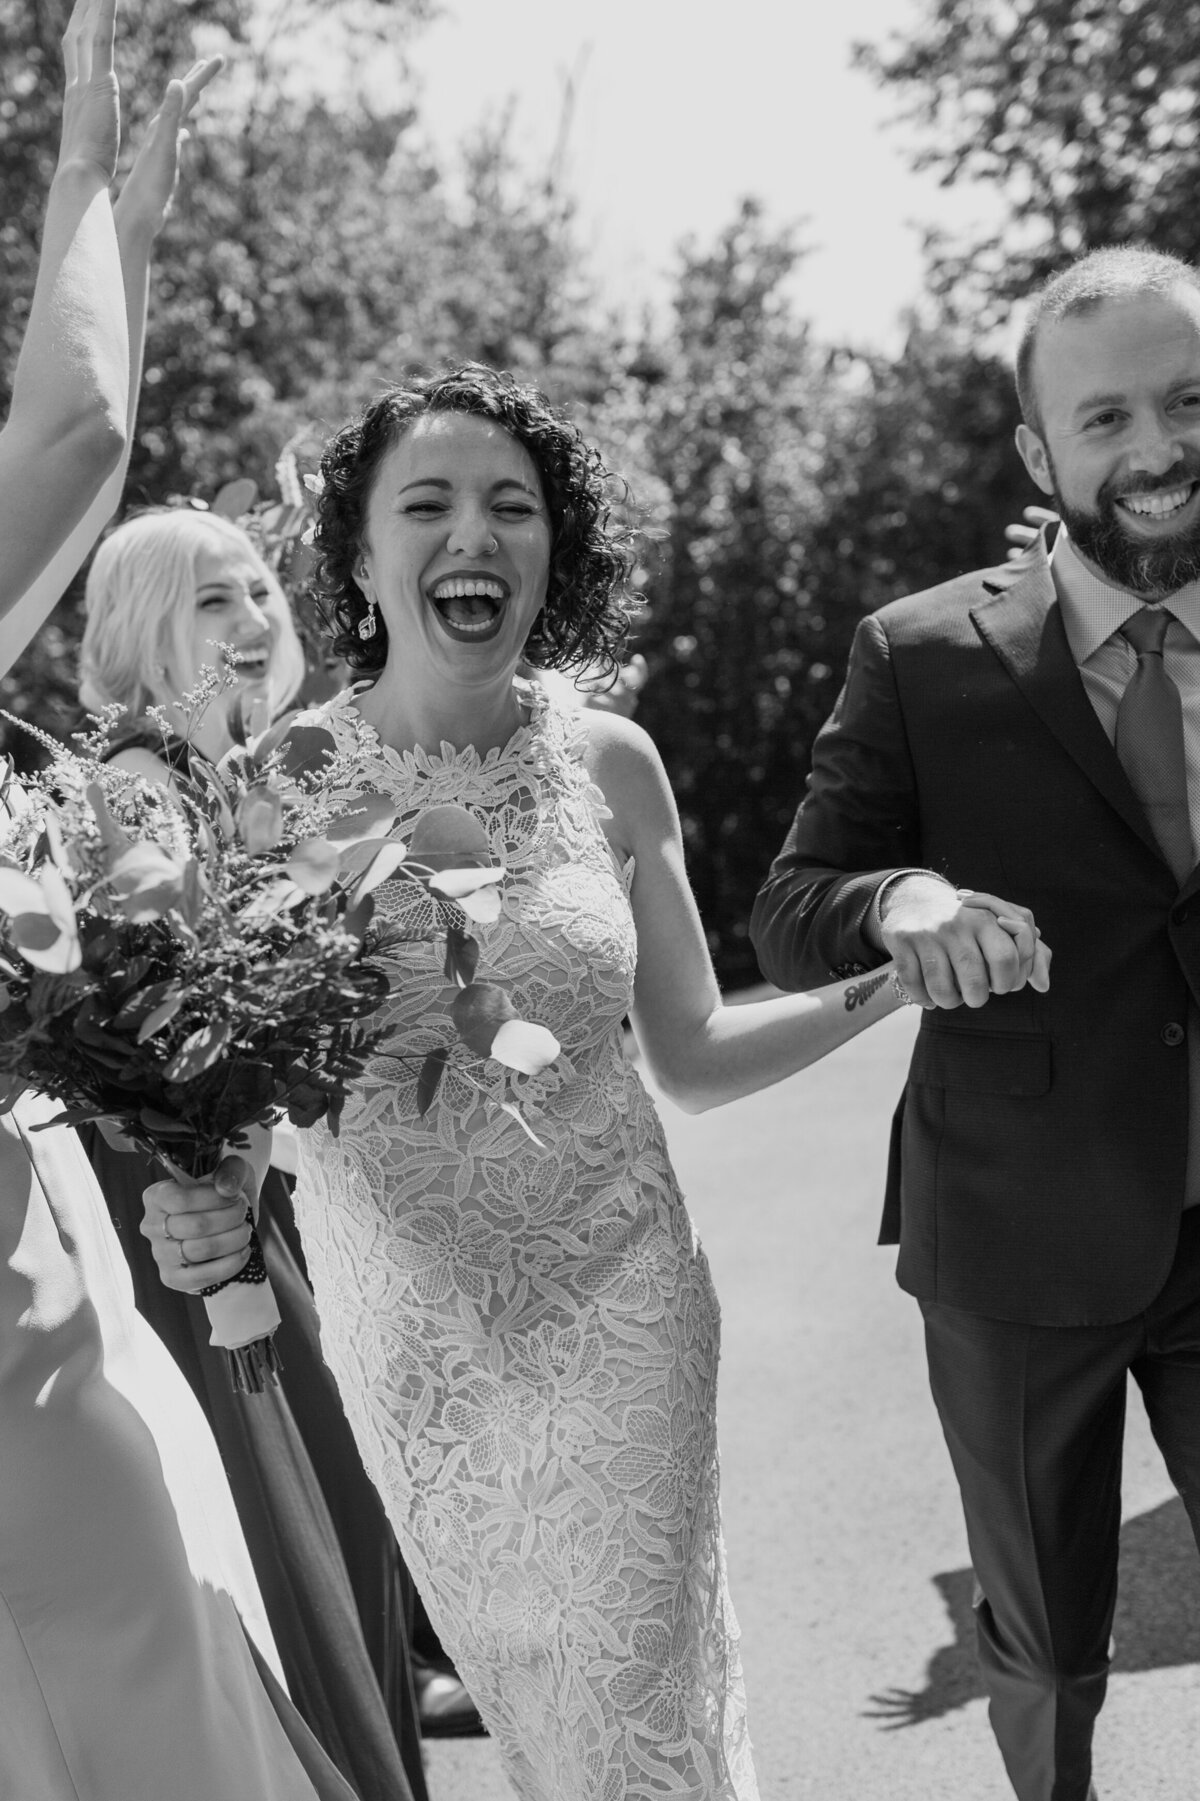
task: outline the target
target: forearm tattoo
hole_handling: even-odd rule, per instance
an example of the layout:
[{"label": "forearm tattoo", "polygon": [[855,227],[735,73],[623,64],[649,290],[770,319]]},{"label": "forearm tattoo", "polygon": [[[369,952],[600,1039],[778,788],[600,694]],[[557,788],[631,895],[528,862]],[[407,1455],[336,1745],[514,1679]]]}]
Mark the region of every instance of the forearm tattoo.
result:
[{"label": "forearm tattoo", "polygon": [[868,1002],[890,980],[888,972],[884,972],[849,986],[844,992],[844,1004],[846,1012],[852,1011]]}]

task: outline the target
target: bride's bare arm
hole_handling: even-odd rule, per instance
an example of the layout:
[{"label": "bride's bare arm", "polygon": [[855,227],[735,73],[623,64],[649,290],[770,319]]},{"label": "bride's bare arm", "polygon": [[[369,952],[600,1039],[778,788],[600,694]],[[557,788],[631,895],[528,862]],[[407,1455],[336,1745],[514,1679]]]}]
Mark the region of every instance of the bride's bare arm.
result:
[{"label": "bride's bare arm", "polygon": [[891,965],[819,990],[728,1007],[723,1006],[696,903],[687,879],[678,813],[660,757],[648,735],[630,721],[609,715],[588,716],[590,770],[614,815],[608,831],[619,860],[631,854],[637,860],[631,900],[639,939],[633,1026],[654,1077],[666,1094],[688,1112],[702,1111],[764,1088],[811,1064],[903,1004],[893,987]]}]

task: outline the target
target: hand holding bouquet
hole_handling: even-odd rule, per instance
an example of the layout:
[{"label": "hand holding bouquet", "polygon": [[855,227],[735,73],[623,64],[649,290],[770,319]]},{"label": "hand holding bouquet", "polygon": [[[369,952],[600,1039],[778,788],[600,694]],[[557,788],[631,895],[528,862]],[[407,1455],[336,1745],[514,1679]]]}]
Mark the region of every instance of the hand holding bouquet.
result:
[{"label": "hand holding bouquet", "polygon": [[[376,1016],[388,992],[387,976],[372,960],[372,889],[389,878],[419,882],[445,913],[447,974],[461,990],[449,1018],[473,1050],[526,1068],[543,1068],[559,1051],[552,1035],[518,1020],[504,990],[472,981],[478,951],[465,926],[498,913],[500,871],[467,852],[406,863],[406,846],[387,837],[396,817],[387,799],[371,793],[336,811],[321,796],[345,777],[329,734],[311,726],[270,733],[253,751],[235,752],[218,768],[192,750],[187,787],[170,791],[102,760],[119,708],[73,753],[46,738],[52,765],[20,791],[9,772],[0,783],[12,820],[0,832],[0,1105],[31,1085],[64,1104],[56,1124],[104,1119],[183,1180],[210,1177],[227,1147],[245,1148],[251,1126],[268,1126],[284,1112],[299,1127],[325,1118],[335,1134],[349,1086],[384,1039]],[[236,1386],[257,1389],[274,1362],[269,1336],[279,1320],[256,1241],[240,1275],[205,1295],[215,1342],[229,1350]],[[448,1051],[426,1058],[418,1089],[422,1112],[431,1105]]]}]

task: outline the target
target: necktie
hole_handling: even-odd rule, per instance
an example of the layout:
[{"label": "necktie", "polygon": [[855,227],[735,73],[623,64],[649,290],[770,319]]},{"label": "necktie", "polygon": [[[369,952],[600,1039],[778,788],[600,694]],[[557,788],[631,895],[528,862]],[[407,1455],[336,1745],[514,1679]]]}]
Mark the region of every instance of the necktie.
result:
[{"label": "necktie", "polygon": [[1116,749],[1127,776],[1144,809],[1158,843],[1179,882],[1183,883],[1195,864],[1187,792],[1182,707],[1178,689],[1164,666],[1163,645],[1171,617],[1163,607],[1144,607],[1119,629],[1138,655],[1137,666],[1119,702],[1116,726]]}]

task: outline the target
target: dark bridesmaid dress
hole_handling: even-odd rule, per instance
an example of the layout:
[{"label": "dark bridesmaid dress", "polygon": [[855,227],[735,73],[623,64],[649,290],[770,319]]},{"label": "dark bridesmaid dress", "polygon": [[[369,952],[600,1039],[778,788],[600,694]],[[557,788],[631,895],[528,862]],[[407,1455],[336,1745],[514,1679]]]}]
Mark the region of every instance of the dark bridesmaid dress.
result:
[{"label": "dark bridesmaid dress", "polygon": [[164,1287],[141,1227],[143,1189],[163,1173],[141,1153],[114,1150],[94,1126],[80,1130],[130,1269],[137,1306],[175,1358],[209,1419],[225,1468],[292,1699],[314,1734],[363,1801],[428,1801],[407,1645],[413,1590],[378,1498],[364,1472],[331,1376],[321,1357],[316,1315],[296,1241],[286,1177],[272,1168],[264,1182],[258,1228],[282,1321],[275,1340],[283,1367],[280,1385],[249,1396],[233,1392],[223,1352],[209,1346],[207,1314],[200,1302]]}]

